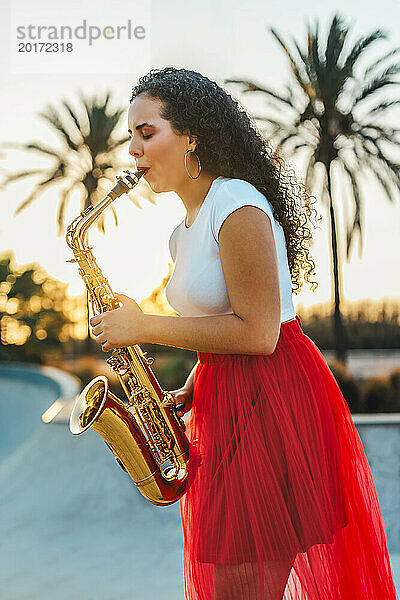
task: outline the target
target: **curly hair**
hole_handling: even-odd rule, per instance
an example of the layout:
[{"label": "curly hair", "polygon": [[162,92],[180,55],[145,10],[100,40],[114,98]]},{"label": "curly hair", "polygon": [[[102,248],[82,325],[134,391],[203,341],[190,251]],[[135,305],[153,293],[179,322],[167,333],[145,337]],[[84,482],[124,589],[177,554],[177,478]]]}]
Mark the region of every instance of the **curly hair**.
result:
[{"label": "curly hair", "polygon": [[310,229],[313,214],[317,214],[305,185],[297,181],[294,171],[286,167],[284,158],[276,152],[272,152],[271,148],[259,132],[247,113],[238,102],[215,82],[195,71],[182,68],[167,67],[162,69],[153,69],[140,78],[132,90],[131,102],[140,94],[145,94],[154,99],[160,100],[162,104],[161,116],[170,122],[173,129],[180,134],[190,134],[197,139],[196,151],[205,172],[213,175],[244,180],[250,183],[269,200],[273,208],[274,217],[281,225],[284,231],[293,292],[298,294],[303,284],[302,279],[310,284],[314,291],[319,284],[309,278],[315,274],[315,264],[310,256],[308,247],[313,243]]}]

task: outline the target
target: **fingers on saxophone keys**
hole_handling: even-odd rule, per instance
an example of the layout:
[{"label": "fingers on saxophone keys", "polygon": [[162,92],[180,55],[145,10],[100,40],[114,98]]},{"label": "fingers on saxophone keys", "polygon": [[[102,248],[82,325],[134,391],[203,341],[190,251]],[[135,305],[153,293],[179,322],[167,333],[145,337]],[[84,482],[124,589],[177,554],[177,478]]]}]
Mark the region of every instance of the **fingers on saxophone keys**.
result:
[{"label": "fingers on saxophone keys", "polygon": [[93,326],[95,327],[92,326],[92,331],[94,335],[98,335],[102,333],[103,329],[102,330],[102,325],[98,324],[100,325]]},{"label": "fingers on saxophone keys", "polygon": [[112,349],[112,345],[103,335],[96,340],[101,346],[103,352],[107,352]]},{"label": "fingers on saxophone keys", "polygon": [[175,408],[176,414],[180,417],[182,417],[184,415],[185,403],[180,403],[176,405],[175,404]]}]

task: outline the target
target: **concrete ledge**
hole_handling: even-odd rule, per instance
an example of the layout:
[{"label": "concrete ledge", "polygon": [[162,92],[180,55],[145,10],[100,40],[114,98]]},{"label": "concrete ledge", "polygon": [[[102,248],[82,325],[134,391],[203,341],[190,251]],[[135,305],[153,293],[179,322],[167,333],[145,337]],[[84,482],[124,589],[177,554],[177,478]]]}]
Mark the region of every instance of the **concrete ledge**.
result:
[{"label": "concrete ledge", "polygon": [[381,424],[385,423],[390,424],[400,424],[400,413],[375,413],[373,414],[352,414],[352,419],[355,424]]},{"label": "concrete ledge", "polygon": [[76,377],[55,367],[44,366],[27,363],[11,362],[0,362],[0,380],[2,377],[15,378],[21,380],[27,380],[44,379],[48,385],[54,389],[54,401],[42,415],[42,421],[46,423],[68,423],[71,410],[77,396],[80,392],[82,387],[81,381]]}]

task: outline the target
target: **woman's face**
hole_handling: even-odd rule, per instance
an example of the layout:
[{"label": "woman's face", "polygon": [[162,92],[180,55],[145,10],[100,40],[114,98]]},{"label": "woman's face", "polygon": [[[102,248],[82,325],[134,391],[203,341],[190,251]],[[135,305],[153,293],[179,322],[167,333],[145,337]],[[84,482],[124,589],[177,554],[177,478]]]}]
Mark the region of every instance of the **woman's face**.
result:
[{"label": "woman's face", "polygon": [[[190,136],[175,133],[169,121],[162,118],[160,114],[162,107],[161,101],[150,97],[145,94],[140,94],[131,103],[128,114],[128,131],[131,138],[129,152],[136,160],[138,168],[149,167],[149,171],[143,176],[149,184],[152,190],[157,193],[178,190],[188,178],[184,164],[185,152],[189,149],[195,149],[195,142],[190,143]],[[187,162],[192,173],[197,173],[197,159],[189,154],[189,158],[194,161]]]}]

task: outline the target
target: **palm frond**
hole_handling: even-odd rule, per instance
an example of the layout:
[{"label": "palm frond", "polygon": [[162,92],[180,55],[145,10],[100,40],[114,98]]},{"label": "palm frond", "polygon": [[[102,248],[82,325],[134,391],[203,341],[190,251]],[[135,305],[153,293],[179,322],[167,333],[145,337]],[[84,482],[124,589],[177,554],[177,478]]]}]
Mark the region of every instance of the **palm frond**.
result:
[{"label": "palm frond", "polygon": [[304,148],[305,147],[309,148],[309,144],[305,142],[301,143],[300,143],[294,146],[292,150],[293,154],[295,154],[300,148]]},{"label": "palm frond", "polygon": [[388,66],[385,69],[380,75],[381,78],[385,79],[390,76],[399,74],[400,72],[400,63],[399,63]]},{"label": "palm frond", "polygon": [[283,147],[287,144],[287,142],[293,139],[294,138],[299,137],[299,133],[297,129],[296,129],[289,132],[280,139],[280,146]]},{"label": "palm frond", "polygon": [[94,168],[100,169],[103,173],[108,170],[110,169],[114,169],[116,167],[110,162],[101,162],[96,156],[96,160],[94,162]]},{"label": "palm frond", "polygon": [[[387,169],[388,173],[396,186],[400,191],[400,165],[397,163],[395,163],[384,154],[374,138],[365,134],[356,134],[362,143],[362,151],[366,153],[371,160],[378,162],[379,166]],[[369,148],[365,143],[366,140],[370,142],[374,149],[372,152]]]},{"label": "palm frond", "polygon": [[121,144],[115,144],[112,139],[112,135],[120,120],[125,111],[125,108],[119,108],[111,112],[108,109],[108,104],[111,93],[108,92],[104,100],[99,100],[94,97],[90,99],[85,97],[81,93],[81,101],[85,108],[85,117],[88,122],[88,129],[87,133],[84,137],[84,141],[94,157],[98,154],[111,151]]},{"label": "palm frond", "polygon": [[137,197],[137,194],[131,193],[133,192],[129,192],[128,191],[127,196],[132,203],[140,209],[142,209],[142,207]]},{"label": "palm frond", "polygon": [[319,96],[321,96],[321,90],[325,83],[325,71],[323,61],[320,56],[319,37],[319,23],[317,18],[315,24],[314,32],[313,33],[310,26],[308,36],[309,54],[309,58],[313,69],[315,74],[316,82],[316,90]]},{"label": "palm frond", "polygon": [[61,102],[65,109],[68,113],[75,125],[75,130],[78,134],[81,139],[82,143],[83,142],[84,132],[84,126],[80,121],[68,102],[65,99]]},{"label": "palm frond", "polygon": [[383,62],[394,56],[399,52],[400,52],[400,47],[399,47],[390,51],[386,54],[375,61],[365,70],[361,79],[365,80],[375,68],[380,67]]},{"label": "palm frond", "polygon": [[18,215],[34,201],[40,193],[40,191],[39,186],[36,186],[32,192],[15,210],[13,214],[14,217]]},{"label": "palm frond", "polygon": [[2,145],[8,148],[14,148],[22,150],[33,150],[46,155],[54,157],[58,159],[62,158],[62,154],[58,151],[45,146],[39,143],[31,142],[33,143],[27,143],[9,142]]},{"label": "palm frond", "polygon": [[391,187],[390,182],[385,178],[388,176],[386,171],[381,168],[379,169],[374,165],[373,161],[369,159],[365,159],[364,162],[367,167],[373,174],[376,178],[380,184],[386,195],[391,203],[394,203],[394,198],[393,191]]},{"label": "palm frond", "polygon": [[349,53],[345,62],[343,69],[348,76],[352,76],[354,67],[359,58],[362,54],[370,45],[379,40],[388,38],[386,34],[382,29],[378,29],[373,32],[359,39],[355,44]]},{"label": "palm frond", "polygon": [[79,147],[71,138],[57,111],[50,105],[49,105],[45,111],[38,114],[42,117],[42,118],[52,125],[62,136],[71,150],[78,151]]},{"label": "palm frond", "polygon": [[319,118],[316,114],[314,106],[314,103],[310,100],[306,105],[303,111],[299,114],[298,118],[295,123],[296,127],[306,122],[307,121],[311,121],[314,117],[319,123]]},{"label": "palm frond", "polygon": [[292,42],[296,48],[297,52],[300,57],[302,61],[309,81],[312,83],[314,78],[310,63],[307,55],[303,52],[294,36],[291,36]]},{"label": "palm frond", "polygon": [[311,155],[308,162],[306,172],[305,181],[305,185],[312,191],[313,191],[314,185],[314,179],[316,160],[315,161],[316,152],[316,148],[313,153]]},{"label": "palm frond", "polygon": [[108,151],[110,152],[119,147],[122,145],[126,144],[130,139],[129,135],[125,137],[114,140],[110,140],[108,144]]},{"label": "palm frond", "polygon": [[111,97],[111,92],[107,90],[103,105],[102,107],[105,112],[107,108]]},{"label": "palm frond", "polygon": [[359,245],[359,259],[362,255],[363,238],[362,234],[363,230],[361,224],[361,195],[358,181],[355,172],[342,160],[342,164],[351,181],[354,203],[355,204],[354,211],[353,222],[351,226],[347,227],[346,240],[346,260],[349,261],[352,243],[353,241],[355,232],[358,231],[360,236]]},{"label": "palm frond", "polygon": [[112,213],[114,217],[114,221],[116,228],[118,225],[118,219],[116,210],[114,205],[112,203],[110,207]]},{"label": "palm frond", "polygon": [[291,68],[295,76],[296,80],[299,84],[307,96],[312,97],[315,95],[315,91],[307,77],[304,77],[304,70],[302,74],[302,70],[296,62],[291,53],[288,47],[285,43],[280,37],[277,31],[272,27],[270,27],[269,30],[281,46],[289,59]]},{"label": "palm frond", "polygon": [[279,135],[274,135],[273,139],[275,143],[275,152],[284,152],[288,158],[292,156],[292,151],[286,148],[289,142],[294,138],[298,137],[298,135],[295,131],[291,133],[287,133],[285,136]]},{"label": "palm frond", "polygon": [[385,101],[381,102],[377,105],[376,106],[369,110],[369,115],[366,116],[368,116],[374,113],[380,112],[378,113],[380,113],[389,108],[392,106],[400,104],[400,99],[396,99],[398,100]]},{"label": "palm frond", "polygon": [[25,145],[25,149],[30,150],[36,151],[40,153],[45,155],[54,157],[60,160],[63,156],[62,152],[57,151],[38,143],[29,143]]},{"label": "palm frond", "polygon": [[319,143],[320,139],[320,131],[321,127],[319,122],[317,118],[318,126],[318,128],[315,123],[315,118],[308,118],[303,121],[301,125],[307,132],[307,134],[311,134],[312,138],[311,138],[313,143]]},{"label": "palm frond", "polygon": [[377,91],[388,85],[397,84],[396,80],[392,80],[390,77],[400,72],[400,64],[398,65],[393,65],[386,70],[382,74],[377,76],[365,85],[361,90],[354,100],[352,105],[351,110],[362,101],[370,96]]},{"label": "palm frond", "polygon": [[343,49],[344,44],[349,31],[349,29],[345,24],[343,18],[337,13],[333,18],[330,28],[327,41],[325,53],[325,60],[326,68],[329,70],[337,66],[339,57]]},{"label": "palm frond", "polygon": [[362,123],[356,123],[357,127],[354,131],[359,132],[371,131],[376,134],[376,138],[380,137],[380,136],[389,140],[395,141],[395,139],[400,133],[400,129],[397,129],[372,122],[365,122],[364,119]]},{"label": "palm frond", "polygon": [[65,177],[65,172],[64,165],[60,163],[45,179],[37,183],[33,191],[28,198],[17,207],[14,213],[14,216],[18,215],[20,212],[29,206],[44,189],[47,186],[53,183],[58,179]]},{"label": "palm frond", "polygon": [[251,81],[246,80],[228,79],[224,79],[225,83],[235,83],[244,85],[243,93],[250,92],[259,91],[290,106],[290,107],[295,108],[291,102],[289,98],[282,96],[271,90],[264,87],[259,86]]},{"label": "palm frond", "polygon": [[97,229],[104,235],[105,233],[105,216],[104,211],[96,220]]},{"label": "palm frond", "polygon": [[28,170],[10,174],[5,176],[5,177],[1,184],[1,188],[0,189],[2,189],[7,185],[23,178],[38,174],[43,172],[43,170],[41,169],[30,169],[32,170]]},{"label": "palm frond", "polygon": [[[289,99],[291,104],[295,109],[298,112],[300,112],[301,108],[296,108],[297,104],[298,96],[296,93],[295,89],[289,84],[285,85],[287,92],[287,96]],[[277,106],[280,110],[280,105],[274,105]]]},{"label": "palm frond", "polygon": [[146,200],[152,204],[152,205],[157,206],[156,197],[155,199],[155,194],[149,189],[147,194],[145,196]]},{"label": "palm frond", "polygon": [[61,236],[64,232],[64,225],[65,211],[67,207],[71,190],[71,188],[67,188],[62,190],[60,194],[61,198],[59,202],[57,212],[57,235]]},{"label": "palm frond", "polygon": [[[280,140],[282,137],[288,135],[288,133],[292,130],[292,126],[281,126],[281,124],[275,122],[270,132],[270,138],[275,140],[276,141]],[[270,123],[274,123],[272,120],[268,122]]]}]

